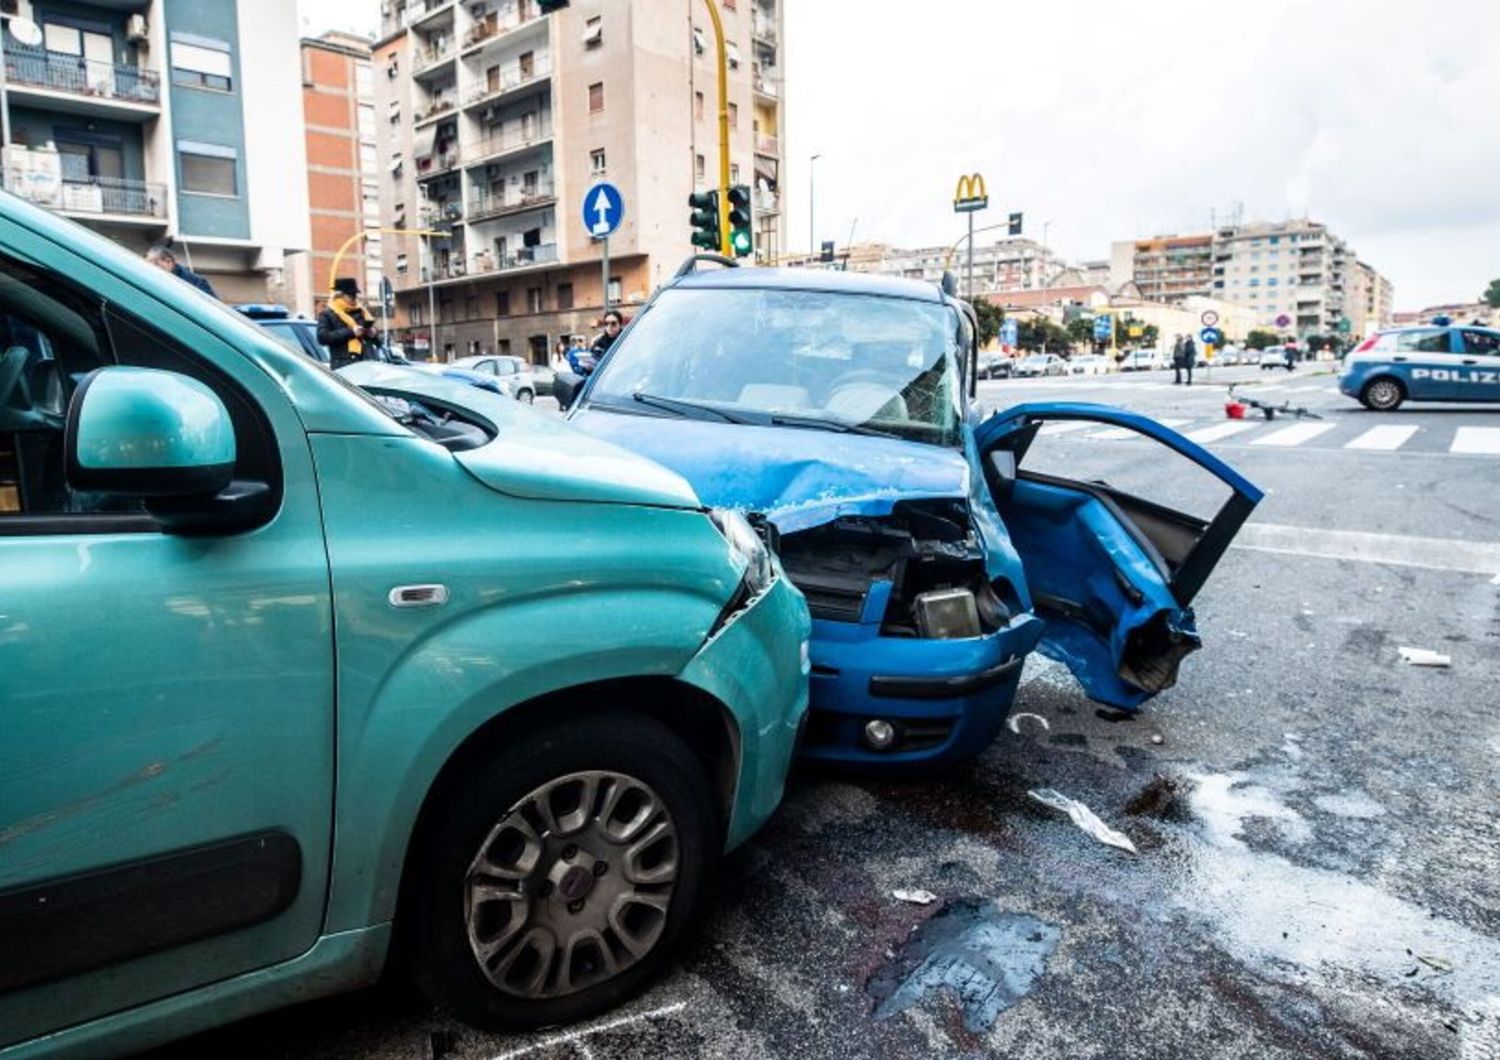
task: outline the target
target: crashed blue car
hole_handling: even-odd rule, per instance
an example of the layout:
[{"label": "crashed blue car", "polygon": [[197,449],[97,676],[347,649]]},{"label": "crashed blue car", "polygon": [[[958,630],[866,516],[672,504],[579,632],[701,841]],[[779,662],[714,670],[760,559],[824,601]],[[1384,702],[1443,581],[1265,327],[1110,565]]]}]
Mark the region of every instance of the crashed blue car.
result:
[{"label": "crashed blue car", "polygon": [[[1066,664],[1092,699],[1130,711],[1176,681],[1181,661],[1201,644],[1190,603],[1260,498],[1259,490],[1208,452],[1154,421],[1111,407],[1070,403],[1022,404],[983,419],[975,397],[976,327],[970,306],[933,284],[836,272],[758,268],[699,269],[691,261],[638,315],[587,381],[560,374],[558,386],[576,427],[645,454],[687,477],[706,504],[741,509],[772,544],[812,612],[810,716],[802,753],[814,759],[881,768],[923,767],[973,757],[990,744],[1012,706],[1025,658],[1034,648]],[[1039,431],[1067,431],[1089,421],[1168,447],[1216,481],[1222,503],[1207,517],[1175,510],[1094,481],[1079,481],[1027,461]]]}]

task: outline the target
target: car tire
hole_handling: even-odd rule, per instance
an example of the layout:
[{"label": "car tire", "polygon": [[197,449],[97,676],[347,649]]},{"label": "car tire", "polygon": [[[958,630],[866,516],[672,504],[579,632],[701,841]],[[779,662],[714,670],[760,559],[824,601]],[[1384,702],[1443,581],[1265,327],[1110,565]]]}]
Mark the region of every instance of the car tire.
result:
[{"label": "car tire", "polygon": [[534,403],[535,396],[532,390],[528,389],[522,389],[517,393],[516,400],[524,404],[530,405]]},{"label": "car tire", "polygon": [[1405,390],[1399,381],[1389,377],[1379,377],[1368,382],[1360,392],[1360,402],[1373,411],[1395,411],[1406,398]]},{"label": "car tire", "polygon": [[533,1028],[581,1020],[607,1010],[640,990],[665,967],[695,919],[723,841],[712,789],[693,752],[670,729],[648,718],[618,711],[504,744],[450,784],[415,850],[409,871],[416,872],[402,913],[417,984],[434,1005],[477,1027],[493,1030]]}]

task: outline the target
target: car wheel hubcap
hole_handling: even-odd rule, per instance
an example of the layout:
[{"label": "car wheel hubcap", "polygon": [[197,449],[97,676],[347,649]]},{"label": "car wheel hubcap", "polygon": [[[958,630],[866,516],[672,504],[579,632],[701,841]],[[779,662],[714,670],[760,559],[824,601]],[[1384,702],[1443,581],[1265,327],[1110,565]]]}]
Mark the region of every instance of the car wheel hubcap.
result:
[{"label": "car wheel hubcap", "polygon": [[650,786],[628,775],[607,771],[588,771],[553,779],[520,799],[490,831],[470,865],[465,881],[465,920],[470,948],[485,977],[504,994],[536,999],[566,996],[614,977],[644,957],[659,941],[675,889],[679,866],[677,831],[663,800]]},{"label": "car wheel hubcap", "polygon": [[1371,387],[1370,396],[1373,404],[1384,407],[1392,404],[1396,401],[1398,394],[1395,385],[1388,382],[1378,382]]}]

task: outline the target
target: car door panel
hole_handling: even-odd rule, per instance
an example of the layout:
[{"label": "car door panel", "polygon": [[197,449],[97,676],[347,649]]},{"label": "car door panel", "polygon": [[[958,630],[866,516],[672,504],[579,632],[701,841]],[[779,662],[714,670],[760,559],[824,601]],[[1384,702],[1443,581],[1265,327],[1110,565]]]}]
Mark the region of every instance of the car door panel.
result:
[{"label": "car door panel", "polygon": [[[1162,425],[1123,410],[1076,403],[1034,403],[1005,410],[978,427],[976,440],[995,502],[1023,564],[1038,613],[1049,620],[1041,651],[1069,666],[1092,698],[1130,709],[1174,682],[1180,661],[1200,645],[1190,605],[1240,526],[1261,498],[1260,491],[1208,452]],[[1203,467],[1230,488],[1229,496],[1213,519],[1206,520],[1096,482],[1087,482],[1027,470],[1024,457],[1040,426],[1050,420],[1082,420],[1131,428]]]},{"label": "car door panel", "polygon": [[1471,327],[1458,330],[1462,345],[1460,398],[1472,401],[1500,402],[1500,332]]}]

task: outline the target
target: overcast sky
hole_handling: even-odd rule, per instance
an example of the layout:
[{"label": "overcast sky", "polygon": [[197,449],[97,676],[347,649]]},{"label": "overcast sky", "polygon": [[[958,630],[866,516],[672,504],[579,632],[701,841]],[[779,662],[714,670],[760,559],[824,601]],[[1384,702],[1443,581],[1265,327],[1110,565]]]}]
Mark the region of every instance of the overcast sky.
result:
[{"label": "overcast sky", "polygon": [[[991,0],[783,0],[787,11],[785,173],[791,249],[808,243],[808,157],[816,152],[816,239],[875,240],[906,246],[949,243],[965,230],[950,206],[957,175],[978,170],[986,177],[992,208],[977,223],[998,223],[1009,210],[1024,211],[1027,235],[1042,238],[1071,258],[1106,258],[1110,241],[1163,232],[1200,230],[1239,211],[1246,222],[1306,215],[1326,223],[1395,284],[1398,308],[1475,298],[1500,271],[1500,3],[1490,0],[1199,0],[995,2]],[[378,0],[301,0],[306,28],[376,28]],[[652,0],[676,10],[683,0]]]}]

